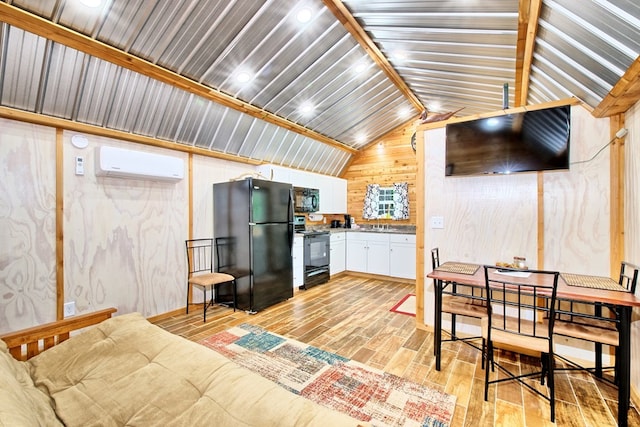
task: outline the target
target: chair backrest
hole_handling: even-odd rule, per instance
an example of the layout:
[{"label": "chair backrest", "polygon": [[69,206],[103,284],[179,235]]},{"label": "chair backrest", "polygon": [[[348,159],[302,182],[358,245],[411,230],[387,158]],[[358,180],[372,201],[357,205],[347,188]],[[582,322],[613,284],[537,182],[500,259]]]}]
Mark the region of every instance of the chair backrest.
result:
[{"label": "chair backrest", "polygon": [[213,272],[213,238],[205,238],[203,239],[198,239],[186,240],[187,265],[188,273],[188,277],[191,277],[194,273],[205,272]]},{"label": "chair backrest", "polygon": [[431,248],[432,268],[434,271],[440,265],[439,254],[439,248],[437,247],[432,249]]},{"label": "chair backrest", "polygon": [[559,272],[538,270],[521,270],[490,266],[484,266],[485,282],[485,290],[487,297],[488,323],[488,339],[491,339],[492,330],[498,330],[530,338],[540,338],[548,340],[551,347],[553,334],[553,330]]},{"label": "chair backrest", "polygon": [[623,261],[621,264],[620,272],[619,283],[622,286],[631,293],[635,293],[638,277],[639,267],[633,264]]}]

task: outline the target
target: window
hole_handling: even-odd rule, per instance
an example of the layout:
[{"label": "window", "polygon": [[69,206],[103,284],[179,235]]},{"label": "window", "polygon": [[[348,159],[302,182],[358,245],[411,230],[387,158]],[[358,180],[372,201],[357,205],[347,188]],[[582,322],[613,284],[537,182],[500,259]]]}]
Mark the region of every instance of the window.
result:
[{"label": "window", "polygon": [[400,183],[395,183],[389,187],[382,187],[378,184],[368,184],[364,201],[363,214],[363,219],[384,219],[403,220],[409,218],[409,204],[408,183],[404,182]]},{"label": "window", "polygon": [[379,189],[378,202],[378,218],[388,219],[392,218],[394,211],[394,187],[382,187]]}]

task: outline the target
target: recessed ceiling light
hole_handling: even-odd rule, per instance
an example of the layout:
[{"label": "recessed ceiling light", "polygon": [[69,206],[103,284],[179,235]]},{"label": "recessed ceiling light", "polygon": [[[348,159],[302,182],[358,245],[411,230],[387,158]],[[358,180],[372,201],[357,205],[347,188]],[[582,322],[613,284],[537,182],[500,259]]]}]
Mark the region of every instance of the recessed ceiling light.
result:
[{"label": "recessed ceiling light", "polygon": [[354,66],[354,71],[358,74],[360,74],[364,72],[367,68],[367,64],[363,61],[364,62],[360,62]]},{"label": "recessed ceiling light", "polygon": [[436,112],[440,110],[441,108],[441,104],[438,102],[431,102],[429,105],[429,109],[427,109],[431,112]]},{"label": "recessed ceiling light", "polygon": [[104,0],[79,0],[79,2],[83,5],[87,7],[94,8],[96,8],[102,5],[103,1]]},{"label": "recessed ceiling light", "polygon": [[411,109],[407,107],[402,107],[398,112],[398,116],[401,118],[406,118],[410,116],[411,114]]},{"label": "recessed ceiling light", "polygon": [[237,73],[236,77],[236,81],[243,84],[248,82],[252,80],[252,76],[249,72],[245,71],[241,71]]},{"label": "recessed ceiling light", "polygon": [[315,109],[314,105],[310,102],[305,102],[300,106],[299,110],[301,114],[305,116],[309,116],[313,113]]},{"label": "recessed ceiling light", "polygon": [[302,8],[297,12],[296,17],[297,21],[304,24],[309,22],[311,20],[312,16],[312,10],[308,8]]},{"label": "recessed ceiling light", "polygon": [[403,62],[407,59],[407,54],[405,51],[401,50],[397,50],[392,53],[392,59],[393,59],[398,62],[402,63]]}]

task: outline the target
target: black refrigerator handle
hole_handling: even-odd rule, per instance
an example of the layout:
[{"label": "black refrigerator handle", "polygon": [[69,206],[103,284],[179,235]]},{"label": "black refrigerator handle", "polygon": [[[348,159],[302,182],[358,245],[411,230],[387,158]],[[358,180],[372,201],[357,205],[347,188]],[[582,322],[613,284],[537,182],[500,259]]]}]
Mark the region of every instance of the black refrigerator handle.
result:
[{"label": "black refrigerator handle", "polygon": [[290,249],[290,253],[292,253],[293,246],[294,232],[294,227],[293,222],[294,218],[293,205],[294,202],[293,197],[293,188],[291,188],[289,192],[288,211],[288,233]]}]

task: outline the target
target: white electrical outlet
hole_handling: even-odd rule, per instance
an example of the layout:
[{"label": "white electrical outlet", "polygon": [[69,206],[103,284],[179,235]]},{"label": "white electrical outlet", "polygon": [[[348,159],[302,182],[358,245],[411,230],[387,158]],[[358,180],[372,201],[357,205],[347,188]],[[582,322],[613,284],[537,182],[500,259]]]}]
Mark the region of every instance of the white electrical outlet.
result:
[{"label": "white electrical outlet", "polygon": [[64,315],[65,319],[67,317],[74,316],[76,311],[75,303],[73,300],[72,302],[68,302],[64,304]]},{"label": "white electrical outlet", "polygon": [[441,216],[432,216],[430,220],[432,230],[433,229],[443,229],[444,227],[444,218]]}]

